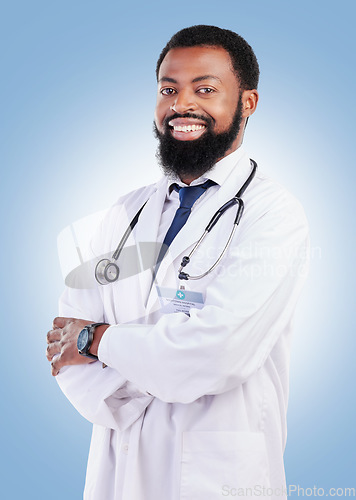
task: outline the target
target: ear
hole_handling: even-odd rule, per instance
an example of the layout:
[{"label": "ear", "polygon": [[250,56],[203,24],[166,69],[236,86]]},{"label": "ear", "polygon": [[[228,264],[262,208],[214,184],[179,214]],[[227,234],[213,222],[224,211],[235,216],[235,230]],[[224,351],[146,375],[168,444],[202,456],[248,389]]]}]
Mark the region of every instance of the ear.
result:
[{"label": "ear", "polygon": [[250,116],[255,112],[257,105],[259,97],[258,91],[255,89],[251,90],[246,90],[242,92],[242,97],[243,111],[242,115],[244,118],[248,118]]}]

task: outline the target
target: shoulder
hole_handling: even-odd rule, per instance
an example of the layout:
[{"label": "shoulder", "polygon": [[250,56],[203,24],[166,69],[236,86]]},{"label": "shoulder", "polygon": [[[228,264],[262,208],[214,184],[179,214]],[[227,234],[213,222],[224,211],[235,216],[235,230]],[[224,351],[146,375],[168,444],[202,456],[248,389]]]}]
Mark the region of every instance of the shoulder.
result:
[{"label": "shoulder", "polygon": [[119,212],[126,212],[128,219],[134,217],[137,212],[148,200],[157,190],[161,189],[165,189],[167,185],[167,178],[162,177],[158,182],[143,186],[128,193],[122,196],[111,206],[107,212],[105,219],[107,221],[111,219],[112,217],[116,217]]},{"label": "shoulder", "polygon": [[149,185],[143,186],[128,193],[120,197],[114,204],[111,208],[119,207],[124,205],[137,204],[144,201],[149,196],[158,189],[158,187],[162,181],[157,182],[159,183],[153,183]]},{"label": "shoulder", "polygon": [[290,192],[286,187],[273,179],[267,176],[262,172],[257,172],[250,192],[247,198],[250,206],[258,206],[262,212],[277,211],[289,209],[294,210],[304,215],[304,210],[300,202],[295,194]]},{"label": "shoulder", "polygon": [[166,189],[167,181],[164,177],[157,182],[134,190],[122,196],[108,209],[103,217],[100,225],[94,235],[92,242],[92,247],[95,248],[97,253],[104,248],[113,248],[119,235],[128,228],[136,214],[156,191],[160,189]]},{"label": "shoulder", "polygon": [[244,225],[245,229],[255,226],[267,228],[273,233],[282,228],[289,230],[302,230],[303,233],[308,233],[308,221],[303,207],[298,198],[282,185],[264,174],[263,172],[257,171],[255,178],[251,184],[251,188],[247,190],[244,196],[245,211],[244,214]]}]

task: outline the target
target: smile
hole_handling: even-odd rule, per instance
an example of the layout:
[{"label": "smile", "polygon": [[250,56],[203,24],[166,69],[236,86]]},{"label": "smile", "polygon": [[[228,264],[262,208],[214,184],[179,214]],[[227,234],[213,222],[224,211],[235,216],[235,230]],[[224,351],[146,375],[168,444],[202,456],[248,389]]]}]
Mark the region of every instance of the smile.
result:
[{"label": "smile", "polygon": [[190,132],[204,129],[207,127],[204,125],[187,125],[181,126],[177,125],[179,126],[173,126],[172,129],[176,132]]},{"label": "smile", "polygon": [[185,118],[177,118],[172,120],[168,123],[172,136],[178,140],[183,140],[185,141],[190,140],[194,140],[198,138],[206,131],[207,125],[194,119]]}]

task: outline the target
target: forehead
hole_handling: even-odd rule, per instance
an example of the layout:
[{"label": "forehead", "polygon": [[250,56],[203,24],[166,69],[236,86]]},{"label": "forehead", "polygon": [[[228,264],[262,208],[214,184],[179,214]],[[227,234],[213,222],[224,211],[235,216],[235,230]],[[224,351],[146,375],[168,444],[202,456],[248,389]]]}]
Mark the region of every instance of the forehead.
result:
[{"label": "forehead", "polygon": [[178,81],[183,80],[192,80],[199,77],[208,75],[216,77],[223,83],[237,82],[236,76],[233,70],[232,62],[229,54],[223,47],[203,47],[198,46],[194,47],[175,48],[170,50],[162,61],[159,72],[159,80],[163,78],[172,78]]}]

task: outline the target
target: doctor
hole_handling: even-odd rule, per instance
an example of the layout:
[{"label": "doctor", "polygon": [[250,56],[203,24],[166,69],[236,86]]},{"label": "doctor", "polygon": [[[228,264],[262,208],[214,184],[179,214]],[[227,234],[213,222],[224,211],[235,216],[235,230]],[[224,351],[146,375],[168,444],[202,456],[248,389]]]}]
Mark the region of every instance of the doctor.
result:
[{"label": "doctor", "polygon": [[[121,198],[110,210],[92,243],[93,255],[100,256],[114,251],[129,223],[143,204],[147,201],[126,245],[136,245],[139,253],[143,242],[166,242],[166,252],[158,267],[155,261],[136,274],[89,290],[67,288],[61,298],[60,312],[47,336],[47,358],[62,390],[78,411],[93,424],[84,495],[86,500],[211,500],[234,496],[282,499],[286,496],[283,455],[286,439],[286,419],[290,338],[294,311],[305,276],[305,258],[308,241],[307,223],[301,206],[291,194],[258,171],[243,195],[245,211],[229,248],[219,265],[202,279],[191,281],[178,280],[178,269],[183,256],[189,253],[216,210],[236,194],[251,173],[251,161],[241,146],[247,121],[257,107],[258,62],[250,46],[238,34],[212,26],[193,26],[175,34],[161,53],[157,65],[158,89],[154,131],[159,141],[158,158],[165,174],[155,185],[144,187]],[[199,275],[212,265],[221,252],[230,233],[236,211],[226,212],[201,246],[186,271]],[[182,203],[182,193],[203,183],[190,197],[194,201]],[[177,223],[183,212],[185,221]],[[117,265],[125,266],[124,257]]]}]

